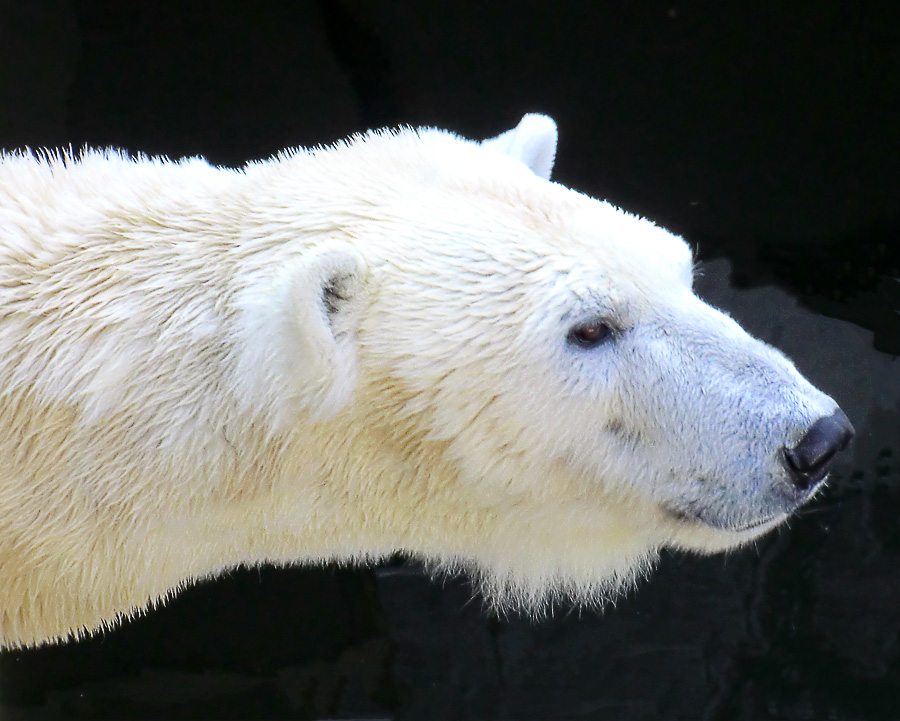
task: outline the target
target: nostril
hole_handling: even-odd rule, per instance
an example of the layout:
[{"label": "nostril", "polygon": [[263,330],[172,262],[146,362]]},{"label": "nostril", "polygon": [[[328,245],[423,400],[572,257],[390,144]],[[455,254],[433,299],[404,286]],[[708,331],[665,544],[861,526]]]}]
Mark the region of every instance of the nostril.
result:
[{"label": "nostril", "polygon": [[782,448],[782,454],[784,463],[790,474],[792,482],[800,490],[806,490],[820,483],[831,468],[838,453],[845,449],[854,435],[854,430],[844,412],[838,409],[830,416],[817,419],[793,448]]}]

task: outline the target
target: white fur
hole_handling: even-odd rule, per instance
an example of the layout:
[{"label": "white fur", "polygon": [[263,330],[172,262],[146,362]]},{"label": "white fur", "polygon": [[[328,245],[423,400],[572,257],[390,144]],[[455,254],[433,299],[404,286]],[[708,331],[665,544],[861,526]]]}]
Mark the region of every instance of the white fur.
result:
[{"label": "white fur", "polygon": [[484,140],[481,144],[504,155],[519,159],[536,175],[547,180],[550,179],[555,159],[558,132],[555,122],[549,117],[538,114],[526,114],[517,126],[495,138]]},{"label": "white fur", "polygon": [[[360,290],[366,271],[365,261],[359,253],[342,241],[336,241],[312,249],[276,272],[270,283],[248,286],[237,294],[235,304],[242,311],[237,325],[239,356],[235,382],[243,386],[238,395],[245,400],[247,412],[251,412],[262,405],[272,410],[271,419],[274,429],[287,430],[300,412],[305,410],[315,419],[329,417],[349,402],[357,380],[355,329],[351,327],[333,330],[321,299],[323,288],[332,283],[336,285],[341,295],[352,297]],[[346,310],[340,317],[343,321],[348,314]]]},{"label": "white fur", "polygon": [[[242,564],[373,560],[399,551],[422,557],[439,570],[466,569],[495,603],[537,610],[558,596],[597,604],[646,569],[660,547],[673,545],[711,551],[743,543],[780,521],[802,499],[789,496],[776,453],[835,404],[803,379],[788,361],[692,295],[690,253],[684,242],[647,221],[549,182],[556,140],[555,124],[541,116],[526,116],[517,128],[481,145],[435,130],[374,133],[325,149],[292,152],[236,170],[88,150],[79,157],[6,155],[0,167],[0,645],[30,644],[89,631],[168,596],[186,582]],[[588,352],[566,342],[572,324],[598,318],[619,328],[616,339]]]}]

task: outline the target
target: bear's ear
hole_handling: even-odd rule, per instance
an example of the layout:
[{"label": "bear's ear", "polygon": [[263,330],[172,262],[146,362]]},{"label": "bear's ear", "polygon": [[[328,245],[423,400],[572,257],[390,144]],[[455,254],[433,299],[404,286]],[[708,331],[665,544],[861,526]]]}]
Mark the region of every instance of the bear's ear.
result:
[{"label": "bear's ear", "polygon": [[349,402],[357,381],[357,357],[356,334],[367,265],[358,251],[342,241],[327,241],[286,264],[266,287],[245,291],[240,300],[243,336],[238,373],[248,404],[258,409],[262,405],[277,427],[288,427],[301,412],[307,412],[315,421],[332,416]]},{"label": "bear's ear", "polygon": [[556,123],[549,116],[538,114],[526,114],[516,127],[496,137],[482,141],[483,145],[521,161],[540,177],[549,180],[553,169],[558,136]]}]

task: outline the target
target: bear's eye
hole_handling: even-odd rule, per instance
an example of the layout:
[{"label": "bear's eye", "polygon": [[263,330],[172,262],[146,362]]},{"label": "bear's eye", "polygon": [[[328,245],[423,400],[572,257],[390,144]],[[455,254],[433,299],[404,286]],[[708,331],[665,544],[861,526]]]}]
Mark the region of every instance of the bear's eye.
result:
[{"label": "bear's eye", "polygon": [[579,324],[570,329],[568,337],[570,343],[580,348],[587,349],[595,348],[606,340],[611,336],[611,330],[609,326],[599,321],[593,321]]}]

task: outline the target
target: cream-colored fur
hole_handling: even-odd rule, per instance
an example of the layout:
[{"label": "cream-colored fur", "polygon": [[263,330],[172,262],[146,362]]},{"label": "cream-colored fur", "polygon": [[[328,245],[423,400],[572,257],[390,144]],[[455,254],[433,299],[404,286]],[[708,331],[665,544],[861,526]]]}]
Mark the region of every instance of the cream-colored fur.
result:
[{"label": "cream-colored fur", "polygon": [[[669,474],[656,458],[677,455],[693,469],[706,463],[700,444],[723,420],[697,420],[678,399],[701,352],[659,351],[677,367],[672,381],[646,380],[652,404],[630,394],[613,357],[574,352],[565,344],[567,322],[593,305],[635,328],[659,311],[709,333],[741,369],[756,363],[789,387],[799,411],[754,434],[763,443],[785,442],[834,404],[800,378],[789,364],[690,293],[691,256],[683,242],[649,223],[549,182],[556,132],[550,120],[530,115],[517,130],[481,145],[433,130],[370,134],[324,150],[294,152],[237,170],[91,151],[77,157],[6,155],[0,168],[0,646],[36,643],[89,632],[167,597],[186,583],[240,564],[369,561],[400,551],[477,576],[490,600],[536,609],[557,594],[596,603],[642,572],[664,544],[715,550],[750,539],[785,516],[766,499],[733,497],[714,484],[708,494],[726,522],[685,521],[678,499],[697,503],[679,466]],[[691,430],[697,444],[658,430],[667,424]],[[737,525],[770,513],[773,521],[744,532]],[[716,456],[709,468],[733,468]]]}]

